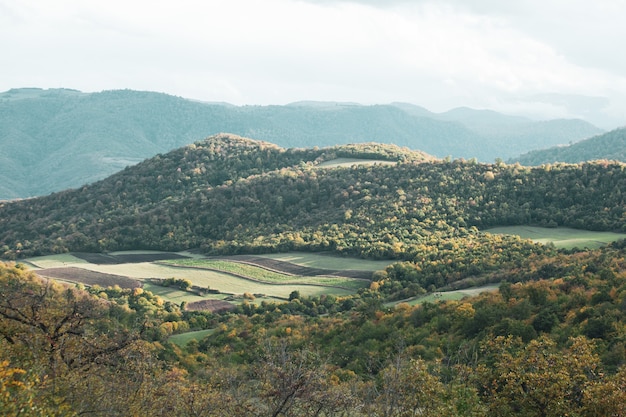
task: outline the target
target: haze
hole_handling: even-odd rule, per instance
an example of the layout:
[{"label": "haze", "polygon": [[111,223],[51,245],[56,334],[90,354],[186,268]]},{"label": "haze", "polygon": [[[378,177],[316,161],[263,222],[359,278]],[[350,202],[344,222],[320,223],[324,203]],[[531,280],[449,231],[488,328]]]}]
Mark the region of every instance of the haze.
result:
[{"label": "haze", "polygon": [[0,91],[18,87],[71,88],[88,92],[124,88],[163,92],[197,100],[228,102],[234,104],[283,104],[303,100],[344,101],[366,104],[408,102],[439,112],[460,106],[491,109],[538,118],[582,118],[606,129],[626,125],[626,56],[620,50],[620,41],[626,38],[626,2],[621,0],[566,0],[505,2],[492,0],[397,1],[197,0],[162,1],[0,0],[0,42],[2,49]]}]

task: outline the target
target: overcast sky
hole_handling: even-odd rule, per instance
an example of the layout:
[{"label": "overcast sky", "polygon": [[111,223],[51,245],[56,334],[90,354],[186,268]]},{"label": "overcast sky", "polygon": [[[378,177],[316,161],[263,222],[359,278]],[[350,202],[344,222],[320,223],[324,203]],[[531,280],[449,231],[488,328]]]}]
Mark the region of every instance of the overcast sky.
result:
[{"label": "overcast sky", "polygon": [[192,99],[228,102],[234,104],[283,104],[303,100],[345,101],[366,104],[383,104],[397,101],[418,104],[438,113],[459,106],[490,109],[540,118],[581,117],[607,129],[626,125],[626,54],[622,48],[626,37],[626,0],[379,0],[105,0],[0,0],[0,92],[16,87],[71,88],[87,92],[124,88],[163,92]]}]

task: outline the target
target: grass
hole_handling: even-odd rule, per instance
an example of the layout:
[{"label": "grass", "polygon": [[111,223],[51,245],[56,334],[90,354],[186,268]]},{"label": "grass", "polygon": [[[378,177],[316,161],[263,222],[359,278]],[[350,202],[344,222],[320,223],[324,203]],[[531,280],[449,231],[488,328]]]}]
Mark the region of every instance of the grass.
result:
[{"label": "grass", "polygon": [[170,260],[162,262],[166,264],[194,267],[197,268],[207,268],[230,273],[269,283],[286,283],[303,278],[268,270],[263,268],[238,262],[233,262],[220,260],[202,259],[181,259],[179,260]]},{"label": "grass", "polygon": [[341,270],[354,270],[373,271],[382,270],[395,261],[389,260],[368,260],[350,257],[345,257],[320,253],[298,252],[289,252],[285,253],[256,255],[258,256],[291,263],[302,266],[314,268],[319,268]]},{"label": "grass", "polygon": [[195,340],[200,341],[205,337],[213,333],[216,329],[208,329],[206,330],[193,331],[174,335],[169,337],[168,341],[169,341],[181,347],[183,347],[188,344],[191,340]]},{"label": "grass", "polygon": [[[353,294],[353,290],[313,285],[302,285],[290,283],[284,284],[270,284],[237,277],[216,271],[193,268],[183,268],[152,263],[121,264],[113,265],[96,265],[87,263],[79,266],[89,270],[128,276],[139,279],[158,278],[162,279],[171,277],[188,279],[196,286],[218,290],[223,293],[236,294],[242,294],[248,292],[255,294],[264,294],[271,297],[287,299],[292,291],[297,290],[303,295],[312,296],[319,296],[325,294],[330,294],[341,296]],[[164,294],[163,299],[169,300],[168,296]]]},{"label": "grass", "polygon": [[596,249],[616,240],[626,238],[626,234],[607,232],[598,232],[567,228],[563,227],[555,228],[546,228],[530,226],[505,226],[487,229],[485,231],[495,234],[502,234],[517,235],[523,238],[527,238],[541,244],[553,243],[557,248],[570,249],[575,247],[582,248]]},{"label": "grass", "polygon": [[394,161],[365,159],[355,158],[337,158],[332,160],[326,161],[319,164],[318,167],[326,168],[345,167],[350,167],[354,165],[372,165],[376,164],[393,165],[398,163]]},{"label": "grass", "polygon": [[[196,286],[217,290],[225,294],[241,294],[245,293],[262,294],[272,299],[287,299],[293,290],[305,296],[320,296],[326,294],[345,296],[353,294],[362,287],[369,285],[368,281],[342,277],[313,276],[309,277],[294,276],[250,265],[232,262],[211,260],[213,270],[206,269],[178,267],[161,263],[148,262],[104,265],[92,264],[69,254],[62,254],[28,259],[25,262],[35,268],[45,268],[73,266],[87,270],[130,277],[142,281],[145,289],[150,291],[168,301],[179,304],[183,301],[192,302],[208,298],[170,288],[161,287],[147,282],[151,278],[182,278],[190,280]],[[266,255],[267,257],[304,266],[339,270],[352,269],[373,271],[385,268],[392,261],[374,261],[320,254],[291,252],[293,253]],[[201,266],[210,260],[202,259],[177,260],[176,264],[186,260],[191,265]],[[125,251],[112,253],[116,255],[155,253],[154,251]],[[235,277],[233,273],[249,278]],[[223,295],[210,298],[223,298]]]},{"label": "grass", "polygon": [[87,262],[70,254],[66,253],[67,254],[60,254],[45,256],[36,257],[24,259],[22,262],[34,267],[43,269],[48,268],[57,268],[61,267],[74,266],[70,264],[86,264]]},{"label": "grass", "polygon": [[485,285],[485,286],[452,291],[431,293],[423,296],[416,297],[412,299],[393,303],[389,303],[389,307],[401,303],[406,303],[413,306],[427,302],[435,303],[439,301],[460,300],[466,297],[474,296],[482,292],[498,290],[499,285],[495,284]]},{"label": "grass", "polygon": [[208,298],[209,297],[204,297],[188,292],[180,290],[175,289],[170,287],[164,287],[150,283],[144,281],[143,289],[149,291],[165,300],[180,305],[183,301],[189,303],[196,301],[200,301]]},{"label": "grass", "polygon": [[203,259],[181,259],[179,260],[171,260],[162,262],[165,264],[188,266],[198,268],[208,268],[230,273],[249,278],[254,280],[272,284],[305,284],[321,286],[343,287],[348,289],[357,290],[370,284],[367,281],[343,277],[309,276],[294,276],[239,262],[233,262],[221,260]]}]

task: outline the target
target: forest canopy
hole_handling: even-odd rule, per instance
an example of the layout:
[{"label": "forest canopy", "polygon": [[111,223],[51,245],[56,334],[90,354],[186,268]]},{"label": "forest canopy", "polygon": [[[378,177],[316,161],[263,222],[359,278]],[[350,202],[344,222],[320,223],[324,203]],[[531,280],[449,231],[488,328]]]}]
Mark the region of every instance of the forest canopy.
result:
[{"label": "forest canopy", "polygon": [[[34,415],[329,416],[485,416],[625,416],[626,354],[624,317],[626,302],[626,241],[621,240],[595,250],[561,250],[517,237],[489,234],[483,229],[496,225],[536,225],[625,232],[625,165],[606,161],[534,167],[460,160],[439,160],[420,152],[374,143],[318,149],[290,149],[229,135],[219,135],[140,163],[95,184],[45,197],[0,204],[0,252],[9,262],[0,264],[0,408],[16,415],[26,408]],[[17,262],[26,256],[69,252],[104,252],[127,249],[183,250],[192,248],[206,254],[243,254],[300,250],[397,261],[373,275],[370,285],[349,296],[304,296],[295,292],[286,301],[254,303],[251,296],[229,312],[189,311],[142,288],[70,285],[42,279]],[[485,283],[496,284],[499,290],[460,300],[442,300],[412,305],[402,301],[420,294]],[[170,335],[205,329],[204,337],[179,346],[170,342]],[[341,157],[355,162],[346,166],[329,163]]]}]

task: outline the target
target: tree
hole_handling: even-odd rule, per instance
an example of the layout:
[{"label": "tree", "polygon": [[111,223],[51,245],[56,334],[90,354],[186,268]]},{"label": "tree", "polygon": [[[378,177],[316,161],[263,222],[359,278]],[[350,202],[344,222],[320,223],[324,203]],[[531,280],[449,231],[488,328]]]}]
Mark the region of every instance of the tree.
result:
[{"label": "tree", "polygon": [[585,406],[585,393],[599,378],[599,357],[593,353],[594,345],[588,339],[581,337],[570,339],[570,347],[564,353],[557,348],[555,342],[544,336],[525,345],[518,339],[499,337],[487,343],[486,353],[492,364],[479,366],[478,371],[483,386],[484,398],[489,407],[489,415],[506,417],[520,415],[542,417],[555,417],[567,415],[579,415]]},{"label": "tree", "polygon": [[376,402],[377,414],[385,417],[440,416],[445,411],[446,390],[439,378],[429,372],[427,363],[420,359],[408,359],[401,354],[396,355],[396,359],[380,372],[380,386]]},{"label": "tree", "polygon": [[354,407],[356,399],[349,389],[332,376],[327,365],[321,358],[317,352],[304,348],[293,349],[284,341],[272,341],[265,345],[259,362],[255,367],[255,374],[260,383],[260,408],[256,407],[259,415],[276,417],[281,416],[337,416]]}]

